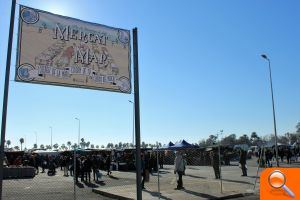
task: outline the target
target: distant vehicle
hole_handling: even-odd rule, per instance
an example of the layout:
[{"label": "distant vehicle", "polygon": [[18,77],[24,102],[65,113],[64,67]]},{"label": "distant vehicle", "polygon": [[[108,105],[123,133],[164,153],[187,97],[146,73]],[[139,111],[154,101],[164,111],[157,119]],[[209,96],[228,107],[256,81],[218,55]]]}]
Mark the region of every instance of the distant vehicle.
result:
[{"label": "distant vehicle", "polygon": [[36,150],[32,152],[32,153],[40,155],[57,156],[60,154],[58,151],[52,150]]},{"label": "distant vehicle", "polygon": [[241,149],[247,151],[249,150],[249,145],[245,144],[237,144],[236,146],[235,144],[233,148],[236,149]]},{"label": "distant vehicle", "polygon": [[258,146],[251,146],[250,148],[253,154],[254,154],[258,153],[259,149]]}]

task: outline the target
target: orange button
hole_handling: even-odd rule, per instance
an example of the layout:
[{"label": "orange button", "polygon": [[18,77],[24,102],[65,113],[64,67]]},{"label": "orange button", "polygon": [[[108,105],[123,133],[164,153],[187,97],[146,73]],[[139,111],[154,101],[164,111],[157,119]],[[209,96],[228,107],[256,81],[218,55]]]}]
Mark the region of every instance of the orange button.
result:
[{"label": "orange button", "polygon": [[260,177],[260,199],[263,200],[281,200],[300,199],[300,187],[298,187],[298,186],[300,182],[300,168],[266,168],[262,173]]}]

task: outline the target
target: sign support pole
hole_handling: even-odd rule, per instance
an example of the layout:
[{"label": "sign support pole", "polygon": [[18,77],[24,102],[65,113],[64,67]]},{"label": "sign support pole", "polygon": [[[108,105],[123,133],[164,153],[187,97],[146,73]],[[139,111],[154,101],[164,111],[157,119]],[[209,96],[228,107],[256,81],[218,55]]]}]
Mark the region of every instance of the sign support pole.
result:
[{"label": "sign support pole", "polygon": [[158,184],[158,198],[159,200],[161,196],[160,189],[160,180],[159,175],[160,177],[159,168],[159,157],[160,153],[159,155],[158,142],[157,144],[157,150],[156,148],[157,152],[157,170]]},{"label": "sign support pole", "polygon": [[142,200],[141,176],[141,159],[140,138],[140,113],[139,92],[139,81],[138,60],[138,39],[137,28],[133,28],[133,51],[134,71],[134,92],[135,120],[136,148],[136,184],[137,196],[137,200]]},{"label": "sign support pole", "polygon": [[7,109],[8,98],[9,86],[9,78],[10,74],[11,58],[12,46],[13,38],[14,20],[15,16],[16,0],[12,0],[11,12],[10,21],[9,36],[8,40],[7,53],[6,65],[5,80],[4,86],[3,103],[2,119],[1,130],[1,135],[0,156],[0,200],[2,200],[2,196],[3,176],[3,162],[5,154],[4,151],[5,139],[6,129]]}]

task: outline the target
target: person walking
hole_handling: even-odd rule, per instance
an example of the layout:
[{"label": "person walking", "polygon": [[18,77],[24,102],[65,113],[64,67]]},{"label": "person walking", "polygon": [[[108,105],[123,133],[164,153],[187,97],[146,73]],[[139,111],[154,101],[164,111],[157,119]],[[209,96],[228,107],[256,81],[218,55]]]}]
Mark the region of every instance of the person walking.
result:
[{"label": "person walking", "polygon": [[220,179],[220,168],[219,163],[220,165],[219,158],[219,154],[217,149],[212,149],[212,151],[210,151],[210,157],[211,165],[213,166],[215,177],[216,179]]},{"label": "person walking", "polygon": [[184,171],[184,161],[182,156],[180,152],[178,151],[177,150],[175,159],[174,164],[175,162],[174,166],[175,168],[173,173],[178,175],[177,186],[175,189],[175,190],[179,190],[184,189],[183,184],[182,178]]},{"label": "person walking", "polygon": [[93,155],[92,158],[91,162],[92,162],[93,177],[93,180],[96,181],[96,173],[98,169],[98,161],[96,155]]},{"label": "person walking", "polygon": [[242,174],[241,176],[247,176],[247,169],[246,165],[247,153],[245,150],[241,149],[240,154],[240,159],[239,163],[241,164]]},{"label": "person walking", "polygon": [[[75,162],[75,170],[74,174],[76,179],[76,183],[78,183],[78,178],[81,171],[80,167],[81,169],[81,162],[79,157],[74,158],[76,159]],[[74,166],[73,169],[74,171]]]},{"label": "person walking", "polygon": [[111,161],[111,160],[109,153],[106,157],[106,159],[105,163],[107,171],[107,175],[109,175],[113,172],[110,171]]},{"label": "person walking", "polygon": [[142,184],[141,182],[142,189],[145,189],[144,185],[146,177],[145,161],[144,155],[142,154],[141,154],[141,166],[142,180]]},{"label": "person walking", "polygon": [[288,148],[287,151],[287,164],[291,164],[291,159],[293,155],[291,149]]},{"label": "person walking", "polygon": [[85,175],[84,171],[85,173],[84,168],[84,162],[85,158],[83,155],[80,159],[80,166],[79,170],[80,168],[81,182],[84,182],[84,176]]},{"label": "person walking", "polygon": [[88,157],[84,160],[84,172],[86,180],[86,183],[88,180],[90,184],[91,180],[91,176],[92,162],[90,158],[90,156],[86,156]]},{"label": "person walking", "polygon": [[160,152],[159,155],[159,168],[162,169],[163,169],[163,167],[164,157],[162,152]]}]

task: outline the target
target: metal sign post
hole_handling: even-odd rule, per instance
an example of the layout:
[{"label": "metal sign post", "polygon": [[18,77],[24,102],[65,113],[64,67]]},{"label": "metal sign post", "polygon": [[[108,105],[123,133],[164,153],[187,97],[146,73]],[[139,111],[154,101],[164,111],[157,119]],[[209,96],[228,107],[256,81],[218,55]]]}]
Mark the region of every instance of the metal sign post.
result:
[{"label": "metal sign post", "polygon": [[76,200],[76,177],[77,179],[76,170],[76,150],[74,145],[74,156],[73,160],[74,158],[73,166],[73,170],[74,184],[74,200]]},{"label": "metal sign post", "polygon": [[5,154],[4,151],[5,140],[6,128],[7,108],[8,99],[9,85],[10,68],[11,64],[11,58],[12,46],[13,38],[14,20],[15,14],[16,0],[12,0],[11,12],[10,23],[9,34],[7,50],[6,68],[5,79],[4,87],[3,104],[2,118],[1,131],[1,137],[0,156],[0,200],[2,199],[2,195],[3,177],[3,162]]},{"label": "metal sign post", "polygon": [[260,152],[258,167],[257,166],[257,171],[255,179],[254,187],[253,190],[255,190],[258,177],[258,175],[261,163],[262,156],[264,148],[263,145]]},{"label": "metal sign post", "polygon": [[221,148],[220,150],[221,146],[221,142],[223,131],[224,130],[220,130],[220,134],[217,134],[218,138],[220,135],[218,147],[219,161],[219,165],[220,181],[220,187],[221,193],[223,193],[223,189],[222,178],[221,163]]},{"label": "metal sign post", "polygon": [[160,177],[159,170],[159,155],[158,144],[157,147],[157,170],[158,184],[158,198],[159,200],[161,195],[160,190],[160,180],[159,175]]},{"label": "metal sign post", "polygon": [[140,136],[140,109],[139,104],[140,106],[139,99],[139,81],[138,60],[138,41],[137,28],[133,28],[133,51],[134,71],[134,93],[135,119],[135,123],[136,143],[136,182],[137,196],[137,200],[142,200],[141,176],[141,161]]},{"label": "metal sign post", "polygon": [[222,177],[221,173],[222,175],[221,170],[221,156],[220,145],[220,141],[218,147],[219,161],[219,166],[220,180],[220,188],[222,194],[223,192],[222,181]]}]

